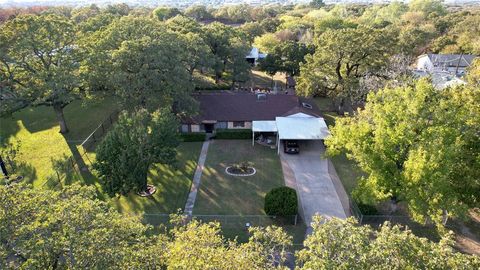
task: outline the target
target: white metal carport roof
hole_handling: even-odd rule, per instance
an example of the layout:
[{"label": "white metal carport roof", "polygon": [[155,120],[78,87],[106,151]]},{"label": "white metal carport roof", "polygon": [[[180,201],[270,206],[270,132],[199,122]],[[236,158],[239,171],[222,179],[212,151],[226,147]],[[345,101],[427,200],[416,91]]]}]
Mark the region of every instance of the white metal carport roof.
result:
[{"label": "white metal carport roof", "polygon": [[255,132],[277,132],[277,128],[276,121],[252,121],[252,131]]},{"label": "white metal carport roof", "polygon": [[326,138],[330,134],[327,126],[323,118],[311,117],[276,117],[276,124],[278,132],[278,136],[280,140],[321,140]]}]

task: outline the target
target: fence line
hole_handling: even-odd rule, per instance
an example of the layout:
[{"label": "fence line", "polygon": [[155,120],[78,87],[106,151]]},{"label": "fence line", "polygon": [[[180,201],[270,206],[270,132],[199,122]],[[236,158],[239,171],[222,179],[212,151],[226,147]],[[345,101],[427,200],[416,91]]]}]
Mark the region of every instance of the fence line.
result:
[{"label": "fence line", "polygon": [[[72,180],[76,177],[81,177],[81,171],[82,169],[73,155],[63,157],[63,160],[52,160],[52,162],[57,163],[57,168],[54,168],[54,174],[49,177],[42,185],[42,187],[47,187],[51,189],[55,189],[60,188],[62,183],[70,179]],[[88,135],[86,139],[82,140],[68,141],[71,142],[82,142],[80,145],[84,152],[80,154],[79,158],[87,161],[92,166],[92,162],[89,157],[87,151],[93,151],[96,146],[97,142],[99,142],[108,131],[118,118],[120,111],[115,110],[104,120]]]}]

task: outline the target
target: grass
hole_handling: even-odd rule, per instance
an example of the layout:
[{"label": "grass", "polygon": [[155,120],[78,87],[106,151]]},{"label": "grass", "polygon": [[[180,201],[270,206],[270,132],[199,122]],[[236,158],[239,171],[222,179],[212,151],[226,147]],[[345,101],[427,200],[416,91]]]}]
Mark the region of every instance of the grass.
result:
[{"label": "grass", "polygon": [[160,213],[165,214],[175,213],[179,209],[183,209],[189,193],[191,184],[201,148],[202,142],[186,142],[181,144],[178,148],[177,156],[178,164],[176,169],[166,165],[158,164],[153,166],[150,170],[148,178],[148,183],[154,185],[157,189],[156,193],[149,197],[141,197],[133,193],[128,195],[112,199],[111,202],[120,212],[134,214],[141,214],[145,213],[152,214],[156,214]]},{"label": "grass", "polygon": [[[59,134],[59,126],[52,108],[43,106],[27,108],[15,113],[11,116],[0,119],[0,133],[1,141],[13,143],[20,142],[19,154],[17,160],[21,165],[18,174],[25,176],[25,181],[32,183],[35,188],[46,188],[47,179],[56,179],[53,163],[64,164],[69,162],[68,158],[76,153],[84,153],[81,143],[89,134],[117,108],[117,104],[111,97],[100,101],[83,103],[76,101],[66,107],[64,112],[67,124],[69,128],[69,133],[65,135]],[[120,212],[138,214],[145,212],[150,213],[172,213],[183,207],[190,188],[191,181],[202,143],[182,143],[178,150],[178,170],[164,165],[154,165],[150,171],[148,181],[157,187],[157,192],[151,197],[145,198],[132,194],[125,197],[110,199],[103,192],[98,179],[94,176],[81,175],[77,172],[59,169],[60,173],[65,172],[65,178],[61,184],[66,185],[75,182],[79,182],[96,186],[100,199],[109,200]],[[95,152],[88,152],[82,157],[88,166],[95,161]],[[67,164],[64,168],[71,168]]]},{"label": "grass", "polygon": [[[275,150],[257,145],[253,147],[250,140],[216,140],[210,145],[205,166],[202,177],[200,188],[195,205],[194,214],[237,215],[265,215],[263,208],[265,194],[273,188],[283,186],[284,182],[283,175],[279,158]],[[251,161],[258,172],[254,175],[249,177],[241,177],[226,175],[225,168],[233,163],[243,162],[241,161]]]},{"label": "grass", "polygon": [[[275,85],[273,84],[272,83],[272,77],[264,72],[256,70],[252,70],[251,76],[249,81],[245,83],[245,87],[271,88]],[[284,73],[278,73],[274,75],[274,80],[277,84],[277,88],[279,89],[281,88],[285,88],[285,83],[286,79]]]},{"label": "grass", "polygon": [[52,159],[58,159],[64,156],[70,156],[83,139],[99,125],[117,106],[113,99],[107,99],[100,102],[93,102],[83,103],[76,101],[66,107],[64,111],[65,118],[70,130],[69,134],[63,135],[59,133],[59,126],[52,108],[43,106],[27,108],[13,114],[9,117],[0,118],[0,142],[4,143],[9,142],[15,144],[20,142],[20,147],[18,156],[18,160],[22,165],[19,173],[25,176],[25,180],[31,182],[36,187],[41,187],[43,184],[54,172],[52,164]]},{"label": "grass", "polygon": [[[294,239],[294,243],[303,243],[305,228],[304,224],[290,225],[292,221],[285,221],[273,220],[264,216],[264,195],[274,187],[284,186],[284,179],[279,157],[275,150],[258,145],[252,146],[250,140],[215,140],[209,147],[208,153],[193,213],[195,215],[238,215],[233,217],[201,217],[205,221],[218,220],[222,226],[222,230],[225,236],[232,239],[236,237],[240,241],[246,241],[249,235],[245,227],[247,222],[255,226],[281,225]],[[243,161],[251,161],[258,172],[254,175],[247,177],[230,176],[225,173],[225,168],[231,164]],[[244,217],[247,215],[262,215],[257,217]]]},{"label": "grass", "polygon": [[332,111],[332,102],[331,98],[323,97],[318,97],[314,98],[315,105],[316,104],[320,111]]}]

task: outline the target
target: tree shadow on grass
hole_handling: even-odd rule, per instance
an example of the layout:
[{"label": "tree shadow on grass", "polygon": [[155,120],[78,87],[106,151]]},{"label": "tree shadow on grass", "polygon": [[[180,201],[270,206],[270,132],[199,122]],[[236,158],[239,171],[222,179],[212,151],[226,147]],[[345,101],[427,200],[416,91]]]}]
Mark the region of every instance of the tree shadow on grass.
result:
[{"label": "tree shadow on grass", "polygon": [[37,177],[36,173],[36,169],[30,164],[26,162],[22,161],[23,162],[17,162],[16,167],[15,173],[20,176],[24,176],[23,181],[29,184],[33,184],[33,182]]}]

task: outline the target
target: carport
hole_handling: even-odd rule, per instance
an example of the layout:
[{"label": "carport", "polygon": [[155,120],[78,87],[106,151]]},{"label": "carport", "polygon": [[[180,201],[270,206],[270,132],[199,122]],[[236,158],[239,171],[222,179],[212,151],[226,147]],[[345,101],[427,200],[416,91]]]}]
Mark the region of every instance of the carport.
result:
[{"label": "carport", "polygon": [[323,140],[330,134],[327,126],[323,118],[311,117],[276,117],[276,120],[275,120],[278,132],[277,147],[278,153],[280,153],[280,145],[282,140]]},{"label": "carport", "polygon": [[255,132],[259,133],[264,132],[270,132],[275,133],[279,132],[277,130],[276,121],[252,121],[252,146],[254,145],[255,139]]},{"label": "carport", "polygon": [[280,154],[280,148],[281,140],[323,140],[330,134],[327,126],[323,118],[307,116],[303,114],[304,115],[299,115],[284,117],[276,117],[275,121],[252,121],[252,146],[254,143],[255,132],[277,132],[277,150]]}]

